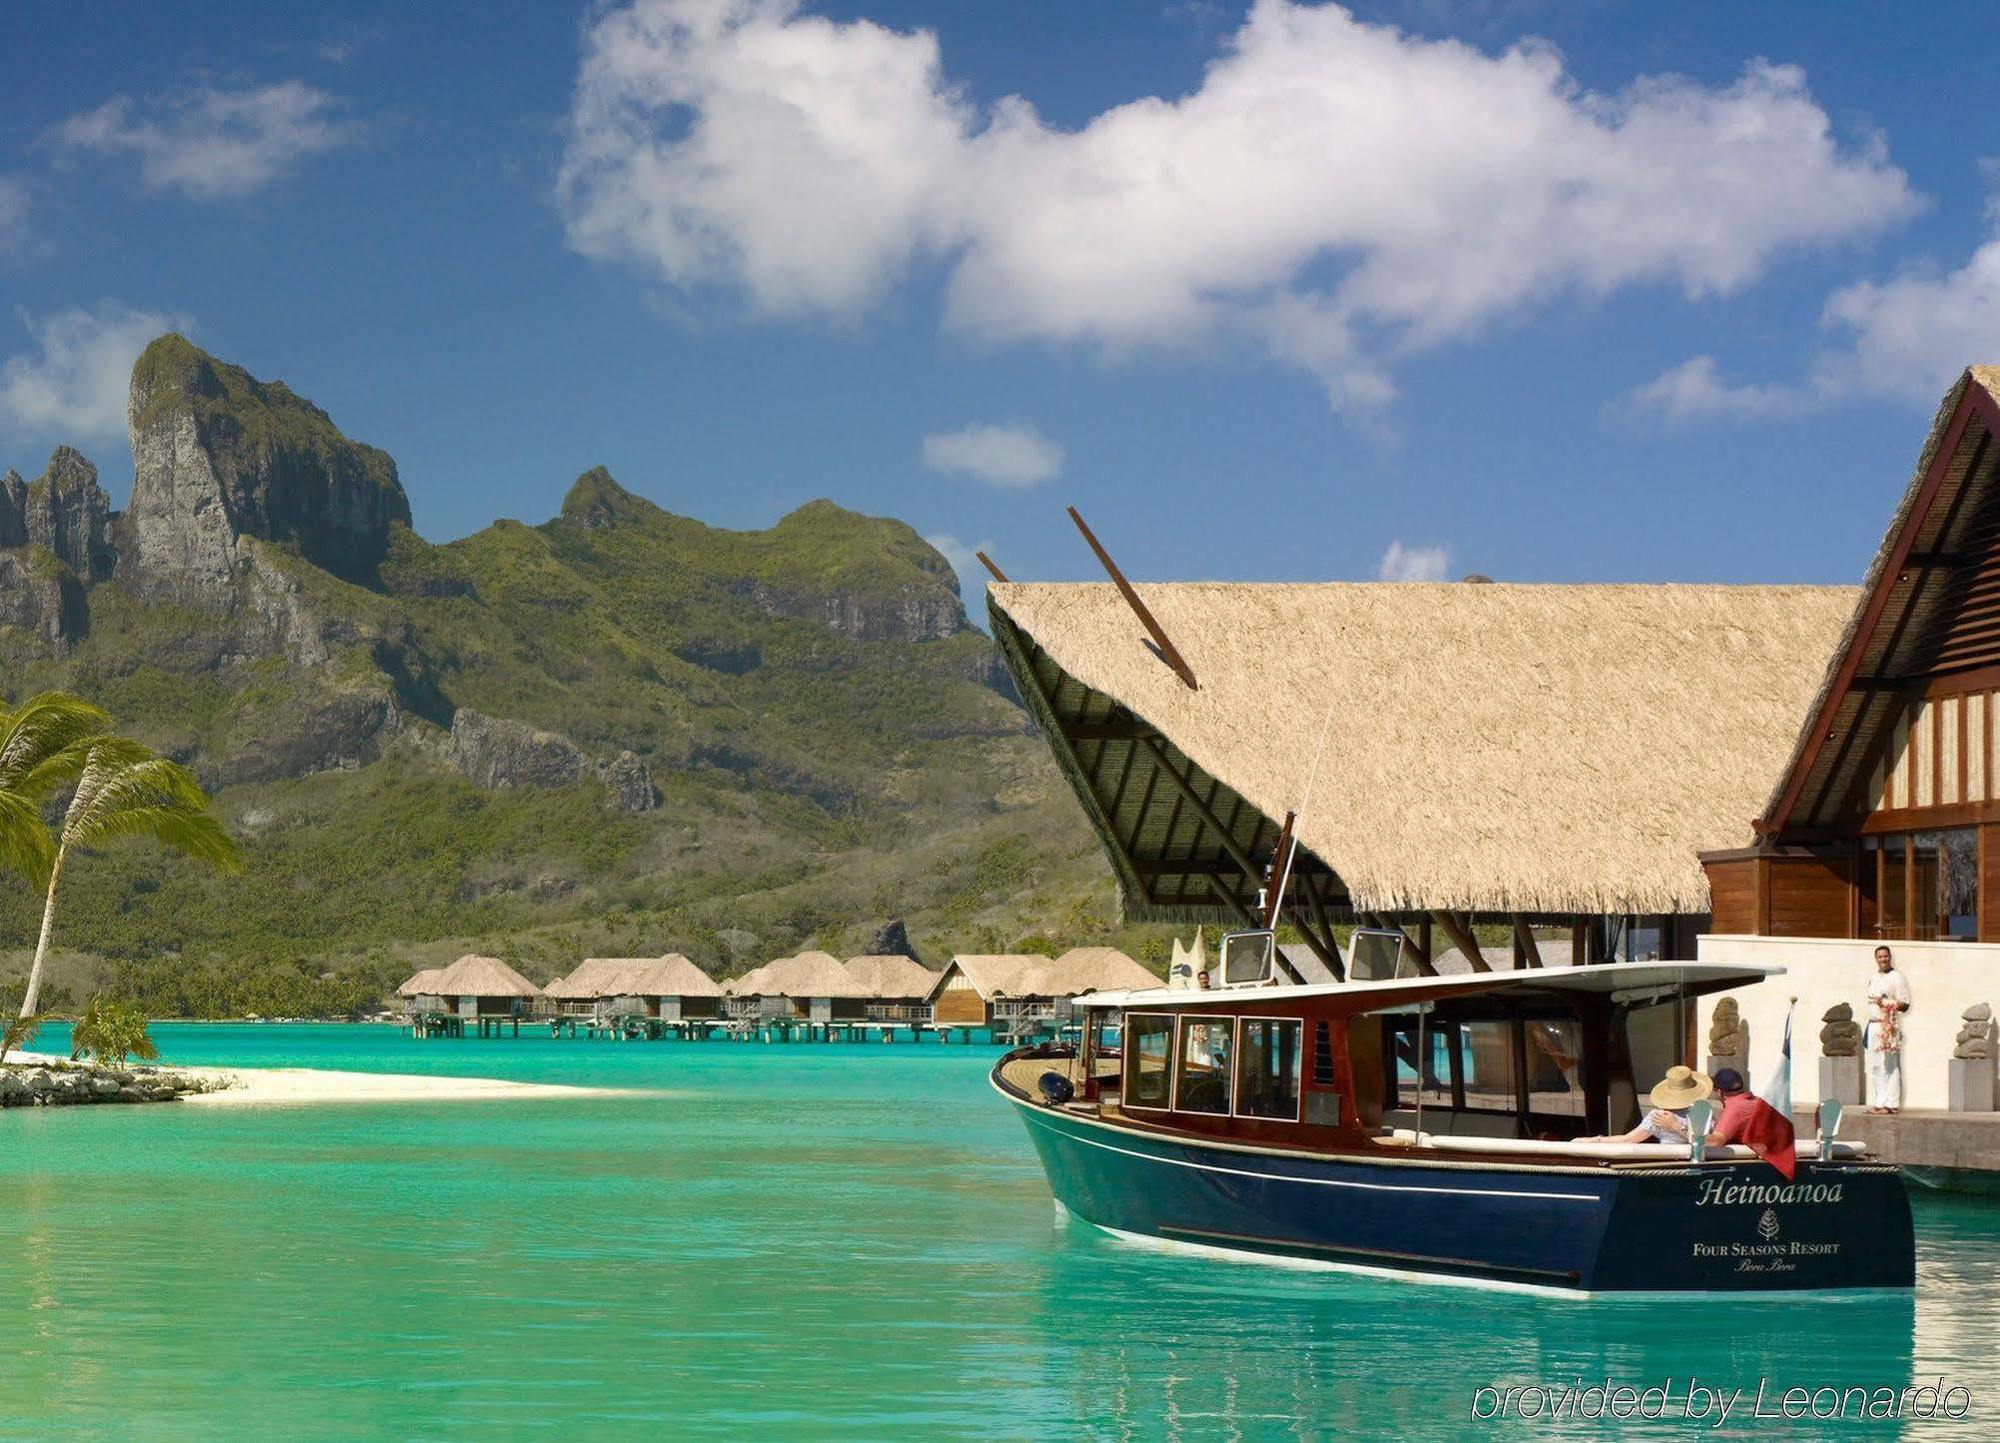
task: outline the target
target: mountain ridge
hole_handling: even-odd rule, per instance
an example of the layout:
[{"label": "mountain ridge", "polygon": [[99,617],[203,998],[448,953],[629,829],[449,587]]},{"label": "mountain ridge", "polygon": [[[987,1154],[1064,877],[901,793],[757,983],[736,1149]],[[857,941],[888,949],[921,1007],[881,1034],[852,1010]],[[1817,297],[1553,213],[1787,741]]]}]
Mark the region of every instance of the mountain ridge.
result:
[{"label": "mountain ridge", "polygon": [[[575,931],[616,892],[626,913],[658,920],[664,946],[724,967],[738,955],[724,932],[789,946],[866,934],[893,912],[916,928],[985,916],[992,946],[1033,925],[1037,902],[1018,883],[1061,876],[1059,912],[1075,912],[1103,868],[986,636],[969,623],[950,564],[909,525],[814,499],[760,530],[727,530],[663,509],[595,466],[576,477],[547,521],[498,520],[471,535],[435,544],[417,534],[394,458],[346,435],[306,397],[168,335],[151,344],[135,365],[128,413],[135,465],[131,503],[114,510],[88,460],[62,447],[37,483],[0,483],[0,656],[13,694],[61,685],[106,704],[123,727],[196,768],[227,814],[253,818],[252,853],[304,817],[353,832],[352,846],[304,847],[377,901],[335,911],[362,919],[359,936],[340,935],[300,909],[256,903],[266,946],[317,959],[432,945],[441,928],[462,939]],[[391,779],[468,819],[468,841],[410,863],[450,897],[421,902],[361,851],[402,852],[382,828],[409,823]],[[161,924],[160,948],[232,951],[252,944],[236,922],[155,912],[136,872],[124,872],[125,902]],[[592,839],[569,801],[541,841],[484,836],[497,817],[532,818],[530,795],[587,797],[606,820]],[[108,916],[74,938],[89,957],[118,960],[138,944]],[[898,894],[896,876],[913,875],[928,902]],[[0,890],[0,939],[20,900]]]}]

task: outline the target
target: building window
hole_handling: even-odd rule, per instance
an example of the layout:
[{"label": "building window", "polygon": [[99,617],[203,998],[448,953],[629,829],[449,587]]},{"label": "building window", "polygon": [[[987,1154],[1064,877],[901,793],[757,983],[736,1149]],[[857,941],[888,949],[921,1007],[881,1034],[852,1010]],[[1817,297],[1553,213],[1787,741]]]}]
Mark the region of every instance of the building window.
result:
[{"label": "building window", "polygon": [[1231,1060],[1234,1018],[1183,1018],[1175,1104],[1176,1111],[1226,1115],[1231,1111]]},{"label": "building window", "polygon": [[1237,1110],[1241,1115],[1297,1121],[1299,1114],[1300,1078],[1302,1055],[1302,1024],[1295,1020],[1248,1018],[1242,1020],[1239,1053]]},{"label": "building window", "polygon": [[1121,1106],[1164,1109],[1169,1106],[1170,1062],[1173,1019],[1166,1015],[1127,1015],[1124,1021],[1124,1053],[1121,1088]]}]

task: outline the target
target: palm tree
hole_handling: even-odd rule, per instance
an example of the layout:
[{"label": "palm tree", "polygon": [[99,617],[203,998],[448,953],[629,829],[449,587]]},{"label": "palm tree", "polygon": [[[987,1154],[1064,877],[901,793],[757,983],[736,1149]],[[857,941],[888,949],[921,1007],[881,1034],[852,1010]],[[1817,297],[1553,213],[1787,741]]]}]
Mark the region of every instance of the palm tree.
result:
[{"label": "palm tree", "polygon": [[207,808],[208,800],[191,770],[123,737],[99,736],[82,743],[83,757],[48,872],[47,897],[39,941],[21,1011],[24,1017],[35,1012],[52,934],[58,889],[64,864],[71,850],[96,847],[124,837],[148,836],[186,855],[232,871],[240,865],[235,843]]},{"label": "palm tree", "polygon": [[108,725],[108,717],[101,709],[61,692],[42,692],[11,708],[0,703],[0,870],[20,870],[39,886],[44,882],[55,858],[55,842],[40,810],[49,796],[62,786],[75,780],[82,768],[85,742]]}]

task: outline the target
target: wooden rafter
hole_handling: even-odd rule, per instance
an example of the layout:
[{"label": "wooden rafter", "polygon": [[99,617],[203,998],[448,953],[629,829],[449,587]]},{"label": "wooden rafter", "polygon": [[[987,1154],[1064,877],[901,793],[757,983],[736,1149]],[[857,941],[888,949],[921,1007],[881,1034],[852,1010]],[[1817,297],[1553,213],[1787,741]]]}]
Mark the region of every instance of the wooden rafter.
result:
[{"label": "wooden rafter", "polygon": [[1466,959],[1474,971],[1487,972],[1492,970],[1484,958],[1471,927],[1462,924],[1453,912],[1446,910],[1436,910],[1432,914],[1438,925]]},{"label": "wooden rafter", "polygon": [[1512,919],[1517,952],[1529,967],[1541,969],[1544,965],[1537,941],[1525,915],[1516,912]]}]

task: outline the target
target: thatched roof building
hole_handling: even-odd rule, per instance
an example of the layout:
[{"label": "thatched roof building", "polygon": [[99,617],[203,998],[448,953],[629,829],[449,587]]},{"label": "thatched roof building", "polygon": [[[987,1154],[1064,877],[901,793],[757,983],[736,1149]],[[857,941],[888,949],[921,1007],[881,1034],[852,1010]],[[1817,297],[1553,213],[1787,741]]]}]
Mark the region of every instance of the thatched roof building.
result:
[{"label": "thatched roof building", "polygon": [[544,988],[544,995],[559,1000],[593,1000],[612,997],[718,997],[723,995],[723,987],[682,954],[668,954],[655,958],[588,958],[568,976]]},{"label": "thatched roof building", "polygon": [[[854,998],[863,996],[854,979],[836,958],[822,951],[808,951],[792,957],[775,960],[759,970],[754,995],[797,999],[820,998]],[[739,984],[735,995],[752,995]]]},{"label": "thatched roof building", "polygon": [[1779,773],[1858,593],[1842,586],[1335,584],[1145,584],[1136,590],[1190,667],[1197,690],[1160,659],[1121,593],[1106,584],[994,584],[988,594],[995,639],[1113,862],[1130,918],[1246,923],[1286,812],[1299,808],[1323,729],[1326,740],[1314,795],[1298,825],[1300,851],[1287,913],[1330,939],[1328,923],[1367,914],[1419,918],[1444,911],[1562,917],[1706,912],[1709,902],[1698,853],[1736,841]]},{"label": "thatched roof building", "polygon": [[1136,990],[1162,986],[1162,979],[1127,954],[1112,946],[1076,947],[1017,980],[1017,985],[1027,981],[1034,996],[1076,996],[1091,992],[1119,990]]},{"label": "thatched roof building", "polygon": [[542,990],[502,960],[469,953],[440,971],[435,979],[436,994],[448,997],[531,999],[540,995]]},{"label": "thatched roof building", "polygon": [[957,975],[983,1000],[1073,997],[1096,991],[1144,989],[1163,985],[1162,980],[1124,952],[1112,947],[1077,947],[1055,959],[1039,954],[961,954],[953,957],[945,972],[933,984],[930,995],[937,998]]},{"label": "thatched roof building", "polygon": [[654,997],[717,998],[724,994],[721,985],[684,955],[670,952],[657,958],[639,959],[628,969],[615,977],[612,984],[620,995],[634,995]]},{"label": "thatched roof building", "polygon": [[418,971],[397,988],[397,996],[407,999],[419,996],[437,996],[442,994],[436,983],[445,971],[441,968],[431,968]]},{"label": "thatched roof building", "polygon": [[631,966],[638,959],[620,958],[589,958],[580,963],[569,975],[549,984],[542,994],[556,1000],[592,1000],[612,994],[606,990],[606,984],[618,973]]},{"label": "thatched roof building", "polygon": [[737,977],[725,980],[722,984],[724,995],[734,997],[751,997],[760,995],[759,989],[769,965],[768,963],[751,970]]},{"label": "thatched roof building", "polygon": [[860,996],[875,1001],[887,1001],[920,999],[928,996],[940,976],[905,956],[890,954],[857,956],[848,960],[845,967]]}]

